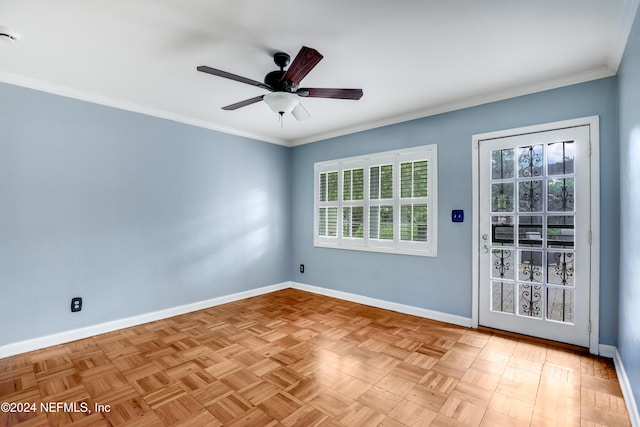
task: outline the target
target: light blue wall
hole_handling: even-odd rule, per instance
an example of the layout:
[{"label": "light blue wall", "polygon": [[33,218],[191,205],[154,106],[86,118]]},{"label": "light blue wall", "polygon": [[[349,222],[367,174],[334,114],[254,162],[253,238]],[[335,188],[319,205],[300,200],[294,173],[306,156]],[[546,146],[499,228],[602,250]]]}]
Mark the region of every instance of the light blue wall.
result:
[{"label": "light blue wall", "polygon": [[[0,287],[0,345],[279,283],[290,279],[290,153],[287,148],[0,83]],[[84,307],[81,313],[70,314],[70,298],[76,296],[84,297]]]},{"label": "light blue wall", "polygon": [[[600,343],[615,344],[617,336],[618,280],[618,231],[617,227],[619,196],[617,189],[619,173],[615,77],[590,82],[511,99],[300,146],[293,149],[292,162],[292,274],[295,281],[471,318],[471,210],[472,206],[471,141],[473,134],[594,115],[600,115],[601,145],[601,246]],[[313,166],[315,162],[424,144],[437,144],[439,168],[439,237],[438,258],[432,258],[319,248],[313,247]],[[463,224],[450,223],[450,211],[464,208],[467,218]],[[305,263],[305,274],[298,273],[299,263]]]},{"label": "light blue wall", "polygon": [[[0,135],[0,324],[16,326],[0,330],[1,345],[291,280],[468,317],[471,313],[471,138],[472,134],[599,114],[601,133],[601,278],[600,343],[616,345],[618,330],[618,244],[619,192],[616,78],[608,78],[389,126],[290,149],[0,83]],[[313,162],[432,143],[438,144],[439,168],[439,256],[432,258],[313,248]],[[81,295],[86,303],[82,313],[69,314],[69,299]],[[464,208],[468,219],[462,225],[449,222],[450,210]],[[306,263],[306,273],[298,273],[299,263]],[[246,166],[247,173],[238,173],[238,166]]]},{"label": "light blue wall", "polygon": [[640,408],[640,235],[640,15],[638,13],[618,73],[620,134],[620,190],[621,194],[620,239],[620,302],[618,347],[630,383],[632,387],[637,407]]}]

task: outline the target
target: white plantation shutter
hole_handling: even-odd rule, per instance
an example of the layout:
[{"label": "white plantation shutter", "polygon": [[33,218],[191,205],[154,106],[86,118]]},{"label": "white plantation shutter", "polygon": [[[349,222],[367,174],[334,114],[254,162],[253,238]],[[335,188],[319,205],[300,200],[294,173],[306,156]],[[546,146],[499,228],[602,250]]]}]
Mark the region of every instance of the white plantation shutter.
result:
[{"label": "white plantation shutter", "polygon": [[395,208],[394,198],[397,192],[394,183],[394,177],[396,170],[396,156],[392,155],[374,156],[367,162],[369,190],[369,207],[368,211],[369,221],[368,246],[372,248],[382,248],[393,249],[395,245],[394,241],[397,234],[395,230],[394,218]]},{"label": "white plantation shutter", "polygon": [[437,152],[435,144],[408,149],[318,163],[314,164],[315,182],[314,245],[319,246],[429,256],[437,256]]},{"label": "white plantation shutter", "polygon": [[400,209],[401,213],[400,218],[400,240],[405,241],[427,241],[428,233],[427,229],[428,219],[428,160],[410,161],[400,162]]},{"label": "white plantation shutter", "polygon": [[365,223],[364,212],[364,186],[364,167],[362,162],[352,162],[343,165],[342,170],[342,238],[353,239],[352,244],[362,244],[365,232],[364,227]]},{"label": "white plantation shutter", "polygon": [[337,230],[338,222],[337,218],[338,202],[338,171],[329,168],[320,172],[318,176],[318,192],[316,192],[317,210],[318,220],[316,230],[317,236],[328,237],[337,237]]},{"label": "white plantation shutter", "polygon": [[430,170],[434,162],[433,156],[417,156],[413,152],[399,156],[400,170],[400,195],[399,199],[400,211],[399,219],[400,225],[400,236],[399,247],[403,249],[419,249],[429,245],[430,241],[434,239],[434,221],[430,217],[434,209],[433,199],[431,194],[433,190],[432,183],[434,179]]}]

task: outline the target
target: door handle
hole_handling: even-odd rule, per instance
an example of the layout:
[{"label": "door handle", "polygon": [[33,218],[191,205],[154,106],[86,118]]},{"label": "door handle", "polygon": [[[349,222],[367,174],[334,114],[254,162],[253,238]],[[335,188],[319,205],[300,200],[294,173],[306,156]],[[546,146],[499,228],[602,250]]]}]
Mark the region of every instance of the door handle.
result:
[{"label": "door handle", "polygon": [[481,249],[484,254],[488,253],[489,251],[488,243],[487,243],[489,238],[488,234],[483,234],[481,237],[483,241],[483,245],[482,245]]}]

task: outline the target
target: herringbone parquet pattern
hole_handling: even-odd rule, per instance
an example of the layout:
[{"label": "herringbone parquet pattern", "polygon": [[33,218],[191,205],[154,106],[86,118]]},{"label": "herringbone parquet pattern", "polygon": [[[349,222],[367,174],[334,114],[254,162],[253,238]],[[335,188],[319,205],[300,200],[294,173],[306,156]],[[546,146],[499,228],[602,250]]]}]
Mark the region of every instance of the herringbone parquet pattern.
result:
[{"label": "herringbone parquet pattern", "polygon": [[[90,411],[39,411],[26,413],[0,412],[0,426],[91,425],[170,426],[497,426],[626,426],[630,424],[612,361],[523,339],[506,338],[487,332],[463,328],[290,289],[0,360],[0,402],[62,402],[86,404]],[[94,412],[95,404],[109,405],[109,411]]]}]

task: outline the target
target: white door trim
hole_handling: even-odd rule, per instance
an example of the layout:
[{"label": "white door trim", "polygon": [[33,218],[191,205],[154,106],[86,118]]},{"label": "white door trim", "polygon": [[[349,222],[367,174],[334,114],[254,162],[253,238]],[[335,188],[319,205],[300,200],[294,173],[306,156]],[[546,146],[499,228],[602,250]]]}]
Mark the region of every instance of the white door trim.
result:
[{"label": "white door trim", "polygon": [[591,155],[590,160],[590,176],[591,184],[590,199],[592,240],[590,258],[591,269],[590,296],[590,317],[591,333],[589,339],[589,349],[592,354],[599,354],[599,300],[600,278],[600,195],[599,162],[599,116],[594,116],[537,125],[473,135],[472,140],[472,277],[472,327],[477,328],[479,324],[479,250],[480,246],[479,237],[479,184],[479,143],[483,140],[540,132],[587,125],[589,126]]}]

